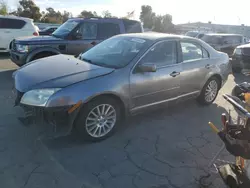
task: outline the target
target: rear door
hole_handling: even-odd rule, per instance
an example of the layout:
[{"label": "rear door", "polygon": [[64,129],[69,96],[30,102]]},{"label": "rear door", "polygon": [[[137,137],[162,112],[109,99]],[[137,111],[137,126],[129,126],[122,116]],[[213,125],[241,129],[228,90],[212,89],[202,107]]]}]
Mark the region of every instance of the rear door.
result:
[{"label": "rear door", "polygon": [[180,80],[181,88],[181,95],[187,96],[190,95],[198,93],[200,90],[201,85],[206,77],[206,75],[210,72],[213,65],[212,60],[210,59],[208,51],[199,44],[194,41],[190,40],[182,40],[181,39],[180,44],[182,55],[182,72],[180,76],[181,82]]},{"label": "rear door", "polygon": [[21,36],[20,34],[20,30],[26,25],[26,22],[23,20],[8,18],[0,18],[0,50],[4,50],[8,49],[11,41],[15,38]]}]

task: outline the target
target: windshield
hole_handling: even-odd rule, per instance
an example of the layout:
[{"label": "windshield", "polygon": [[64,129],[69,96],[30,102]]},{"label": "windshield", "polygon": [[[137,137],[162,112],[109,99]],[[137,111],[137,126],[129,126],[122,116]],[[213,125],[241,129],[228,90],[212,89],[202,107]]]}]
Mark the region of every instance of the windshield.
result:
[{"label": "windshield", "polygon": [[222,42],[222,36],[217,36],[205,35],[200,39],[209,44],[221,44]]},{"label": "windshield", "polygon": [[133,60],[139,52],[148,47],[148,43],[147,40],[139,38],[129,37],[114,37],[116,38],[111,38],[104,41],[81,55],[80,59],[101,66],[113,68],[120,68],[126,66],[129,62]]},{"label": "windshield", "polygon": [[68,21],[63,24],[56,30],[51,34],[55,36],[58,37],[64,37],[70,33],[78,24],[79,22],[72,20],[70,20]]}]

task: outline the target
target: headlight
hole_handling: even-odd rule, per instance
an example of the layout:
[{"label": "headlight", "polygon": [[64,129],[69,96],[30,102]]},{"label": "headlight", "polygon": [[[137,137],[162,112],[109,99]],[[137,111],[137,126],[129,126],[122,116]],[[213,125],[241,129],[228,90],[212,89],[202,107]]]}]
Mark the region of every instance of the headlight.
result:
[{"label": "headlight", "polygon": [[25,93],[21,99],[20,103],[23,104],[34,106],[45,106],[49,98],[55,93],[61,89],[59,88],[50,88],[48,89],[42,89],[32,90]]},{"label": "headlight", "polygon": [[29,50],[29,46],[27,45],[16,44],[16,48],[18,52],[22,52],[22,53],[30,51]]},{"label": "headlight", "polygon": [[233,53],[233,54],[237,55],[241,55],[242,53],[242,52],[241,48],[236,48]]}]

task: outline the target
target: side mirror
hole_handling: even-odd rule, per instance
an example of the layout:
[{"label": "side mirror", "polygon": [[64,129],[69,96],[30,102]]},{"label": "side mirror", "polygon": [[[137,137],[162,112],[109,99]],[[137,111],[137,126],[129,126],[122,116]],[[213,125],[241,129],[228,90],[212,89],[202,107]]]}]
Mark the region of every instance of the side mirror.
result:
[{"label": "side mirror", "polygon": [[143,64],[142,64],[137,67],[137,72],[156,72],[157,68],[155,64],[147,63]]}]

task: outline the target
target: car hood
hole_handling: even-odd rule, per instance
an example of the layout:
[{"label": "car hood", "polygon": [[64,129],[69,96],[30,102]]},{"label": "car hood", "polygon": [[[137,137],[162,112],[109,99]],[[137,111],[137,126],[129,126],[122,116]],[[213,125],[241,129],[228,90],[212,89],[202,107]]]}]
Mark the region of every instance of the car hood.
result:
[{"label": "car hood", "polygon": [[74,56],[62,55],[56,55],[45,58],[39,59],[30,63],[25,65],[15,72],[13,73],[13,77],[15,81],[15,88],[21,92],[25,92],[32,89],[49,88],[62,88],[75,83],[97,77],[105,75],[111,73],[114,69],[97,66],[83,61],[73,57]]},{"label": "car hood", "polygon": [[32,43],[41,44],[50,42],[59,41],[63,40],[64,39],[53,37],[55,36],[29,36],[27,37],[20,37],[16,39],[15,40],[16,43],[25,44],[34,44]]}]

